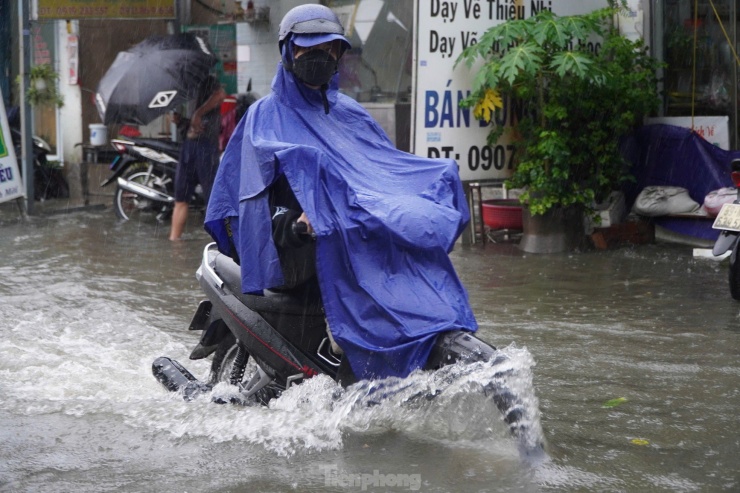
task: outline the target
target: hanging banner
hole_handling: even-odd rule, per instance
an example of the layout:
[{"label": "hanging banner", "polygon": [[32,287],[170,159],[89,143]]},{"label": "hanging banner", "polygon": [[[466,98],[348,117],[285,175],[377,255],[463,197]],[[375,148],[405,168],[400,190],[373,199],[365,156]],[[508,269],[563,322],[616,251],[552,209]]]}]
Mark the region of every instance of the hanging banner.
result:
[{"label": "hanging banner", "polygon": [[626,9],[622,9],[616,17],[615,21],[620,33],[632,41],[644,38],[644,14],[641,0],[626,0]]},{"label": "hanging banner", "polygon": [[511,141],[511,131],[519,109],[508,100],[504,100],[504,108],[497,111],[493,119],[495,124],[510,127],[493,147],[486,144],[490,126],[473,118],[472,109],[461,109],[458,104],[470,94],[473,78],[478,66],[468,68],[463,62],[455,68],[455,61],[466,47],[476,43],[487,29],[510,20],[531,17],[541,10],[550,10],[560,16],[581,14],[605,7],[605,0],[573,0],[563,1],[541,0],[418,0],[416,4],[415,31],[417,38],[415,58],[415,100],[412,116],[413,121],[412,148],[414,153],[421,156],[453,158],[458,162],[461,178],[465,181],[504,179],[510,176],[514,162],[514,150]]},{"label": "hanging banner", "polygon": [[170,19],[175,18],[175,0],[36,0],[35,20],[47,19],[99,19],[103,18],[114,19],[140,19],[147,18]]},{"label": "hanging banner", "polygon": [[69,65],[68,80],[68,85],[77,85],[79,82],[78,76],[79,60],[79,40],[77,35],[73,34],[68,34],[67,39],[67,48]]},{"label": "hanging banner", "polygon": [[725,150],[730,150],[730,143],[729,120],[728,116],[686,116],[682,117],[659,117],[647,118],[645,124],[663,124],[677,126],[694,130],[696,133],[709,142]]},{"label": "hanging banner", "polygon": [[4,103],[1,90],[0,88],[0,202],[4,202],[13,199],[25,196],[24,189],[20,175]]}]

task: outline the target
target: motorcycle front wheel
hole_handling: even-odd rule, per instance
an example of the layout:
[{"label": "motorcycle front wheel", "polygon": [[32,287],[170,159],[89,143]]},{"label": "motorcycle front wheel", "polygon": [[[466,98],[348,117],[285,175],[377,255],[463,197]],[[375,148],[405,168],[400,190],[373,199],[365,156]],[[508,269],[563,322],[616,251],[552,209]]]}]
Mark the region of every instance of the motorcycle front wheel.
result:
[{"label": "motorcycle front wheel", "polygon": [[733,246],[733,250],[730,256],[729,277],[729,285],[732,298],[736,300],[740,300],[740,262],[737,258],[738,252],[738,239]]},{"label": "motorcycle front wheel", "polygon": [[[172,206],[162,202],[149,199],[132,192],[117,187],[113,199],[114,210],[118,218],[127,221],[133,219],[145,220],[148,219],[155,219],[158,221],[162,221],[171,217]],[[135,171],[126,176],[127,180],[143,185],[167,194],[172,196],[172,181],[167,177],[145,171]]]}]

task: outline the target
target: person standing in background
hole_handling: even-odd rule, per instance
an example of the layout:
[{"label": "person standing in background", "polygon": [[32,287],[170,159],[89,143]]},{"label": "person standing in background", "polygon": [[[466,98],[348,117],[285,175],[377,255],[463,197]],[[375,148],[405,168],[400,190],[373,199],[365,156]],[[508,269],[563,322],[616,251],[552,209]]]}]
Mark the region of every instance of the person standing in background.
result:
[{"label": "person standing in background", "polygon": [[205,201],[207,205],[219,162],[220,106],[227,94],[216,78],[211,75],[200,86],[195,104],[197,108],[192,112],[186,136],[183,142],[175,178],[175,204],[173,212],[169,240],[174,241],[180,240],[187,221],[189,203],[197,185],[201,184]]}]

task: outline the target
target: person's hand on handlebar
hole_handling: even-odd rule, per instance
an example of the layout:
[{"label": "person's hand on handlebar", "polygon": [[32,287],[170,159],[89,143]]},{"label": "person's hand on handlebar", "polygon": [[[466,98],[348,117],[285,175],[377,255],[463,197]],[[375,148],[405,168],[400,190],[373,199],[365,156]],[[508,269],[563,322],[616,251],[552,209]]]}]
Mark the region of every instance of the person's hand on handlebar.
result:
[{"label": "person's hand on handlebar", "polygon": [[312,226],[305,212],[304,211],[296,221],[298,223],[305,223],[306,225],[306,234],[312,235],[313,236],[315,234]]},{"label": "person's hand on handlebar", "polygon": [[315,238],[315,232],[305,212],[303,212],[299,217],[293,224],[293,232],[297,235],[305,235],[306,237]]}]

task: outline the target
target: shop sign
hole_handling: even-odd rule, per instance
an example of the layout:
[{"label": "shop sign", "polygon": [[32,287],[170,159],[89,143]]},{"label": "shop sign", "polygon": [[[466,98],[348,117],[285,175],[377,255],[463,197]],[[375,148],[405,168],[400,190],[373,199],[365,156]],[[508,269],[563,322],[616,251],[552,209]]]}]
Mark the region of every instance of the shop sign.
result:
[{"label": "shop sign", "polygon": [[458,162],[462,179],[468,181],[504,179],[511,175],[514,161],[511,129],[521,110],[507,100],[494,117],[495,124],[509,127],[500,140],[491,146],[486,145],[489,128],[487,124],[473,118],[472,109],[461,109],[458,104],[470,93],[476,67],[468,68],[463,62],[455,68],[455,62],[463,49],[476,42],[489,28],[512,19],[531,17],[541,10],[550,10],[559,15],[572,15],[585,13],[604,7],[604,0],[448,0],[418,0],[415,6],[415,32],[417,36],[415,59],[415,97],[412,116],[413,121],[412,150],[420,156],[452,158]]},{"label": "shop sign", "polygon": [[176,17],[175,0],[36,0],[35,19],[99,19],[103,18],[116,19],[139,19],[148,18],[171,19]]},{"label": "shop sign", "polygon": [[7,117],[1,90],[0,91],[0,202],[3,202],[24,196],[23,186],[18,167]]},{"label": "shop sign", "polygon": [[671,125],[691,129],[704,139],[722,149],[730,150],[729,116],[682,116],[680,117],[659,117],[647,118],[645,124],[660,124]]}]

